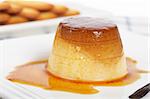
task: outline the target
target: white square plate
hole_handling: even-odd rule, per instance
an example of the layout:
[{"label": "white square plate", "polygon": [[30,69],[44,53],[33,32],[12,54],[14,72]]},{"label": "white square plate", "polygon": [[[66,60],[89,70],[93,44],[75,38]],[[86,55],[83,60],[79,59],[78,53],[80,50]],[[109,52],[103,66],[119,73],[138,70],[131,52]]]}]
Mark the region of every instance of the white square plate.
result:
[{"label": "white square plate", "polygon": [[[0,41],[0,88],[0,93],[3,93],[3,96],[8,97],[8,99],[78,99],[128,99],[128,96],[141,87],[149,82],[147,74],[143,74],[141,78],[137,81],[134,83],[127,86],[121,87],[97,87],[95,88],[100,89],[100,93],[91,95],[84,95],[58,91],[50,91],[35,87],[26,85],[16,84],[6,80],[5,78],[8,74],[10,72],[14,69],[16,65],[19,65],[28,62],[48,58],[50,51],[52,47],[54,36],[54,34],[42,34],[44,35],[33,36],[14,39]],[[148,69],[148,37],[144,36],[141,36],[137,34],[131,33],[127,31],[120,31],[122,40],[123,42],[125,52],[127,56],[130,56],[135,59],[139,61],[138,67],[144,69]],[[150,98],[150,94],[148,94],[144,99],[148,99],[149,96]]]}]

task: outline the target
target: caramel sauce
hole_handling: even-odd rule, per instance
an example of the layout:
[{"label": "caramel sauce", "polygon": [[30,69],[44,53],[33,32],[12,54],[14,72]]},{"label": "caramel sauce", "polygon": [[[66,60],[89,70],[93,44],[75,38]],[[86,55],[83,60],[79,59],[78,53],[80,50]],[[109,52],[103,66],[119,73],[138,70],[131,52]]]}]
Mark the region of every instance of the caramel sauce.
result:
[{"label": "caramel sauce", "polygon": [[62,21],[59,25],[57,31],[57,36],[65,40],[67,40],[71,42],[89,43],[94,43],[92,44],[103,42],[115,40],[117,39],[118,40],[120,39],[119,32],[117,26],[111,20],[99,18],[83,17],[72,17],[74,18],[69,18]]},{"label": "caramel sauce", "polygon": [[18,83],[31,85],[39,87],[50,90],[55,90],[71,92],[83,94],[92,94],[97,93],[100,91],[95,89],[94,90],[94,86],[124,86],[130,84],[134,82],[140,78],[140,73],[148,73],[148,71],[138,70],[136,67],[136,61],[135,61],[130,58],[126,58],[128,67],[128,73],[125,77],[115,80],[111,81],[99,82],[85,82],[73,81],[56,77],[47,72],[45,68],[47,64],[48,61],[47,60],[41,61],[32,62],[22,65],[17,68],[7,76],[7,79]]}]

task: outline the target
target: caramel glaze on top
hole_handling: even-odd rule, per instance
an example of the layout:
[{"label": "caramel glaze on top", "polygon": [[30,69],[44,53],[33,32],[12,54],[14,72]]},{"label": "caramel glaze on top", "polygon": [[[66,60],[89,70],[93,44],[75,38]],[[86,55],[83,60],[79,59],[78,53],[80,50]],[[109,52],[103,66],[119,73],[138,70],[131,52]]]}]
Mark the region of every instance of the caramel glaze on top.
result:
[{"label": "caramel glaze on top", "polygon": [[[83,51],[87,53],[95,59],[93,60],[99,60],[109,58],[111,58],[113,62],[115,57],[118,57],[117,61],[121,56],[122,58],[123,52],[123,48],[120,37],[118,29],[116,25],[111,21],[107,19],[96,18],[88,17],[73,17],[71,18],[66,19],[60,23],[57,30],[56,37],[55,39],[61,39],[61,41],[66,41],[76,46],[80,47],[81,51]],[[54,42],[56,43],[58,42]],[[54,44],[56,45],[58,44]]]},{"label": "caramel glaze on top", "polygon": [[62,38],[66,40],[68,40],[74,42],[91,43],[96,43],[101,42],[110,41],[118,39],[120,40],[120,38],[117,27],[113,22],[108,20],[99,18],[85,17],[74,17],[66,19],[59,24],[58,31],[59,34],[56,35],[58,35]]}]

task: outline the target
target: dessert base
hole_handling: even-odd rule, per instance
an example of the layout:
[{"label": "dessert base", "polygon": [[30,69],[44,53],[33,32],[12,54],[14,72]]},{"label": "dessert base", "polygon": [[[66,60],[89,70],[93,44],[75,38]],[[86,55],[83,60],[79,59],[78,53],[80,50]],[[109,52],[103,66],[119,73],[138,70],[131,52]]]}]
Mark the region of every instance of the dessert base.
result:
[{"label": "dessert base", "polygon": [[[95,81],[108,81],[118,79],[123,77],[127,74],[127,70],[126,61],[124,55],[124,54],[121,49],[118,41],[117,40],[111,41],[104,43],[99,43],[91,44],[89,43],[87,44],[76,42],[75,43],[64,40],[61,38],[56,36],[53,48],[53,50],[50,56],[48,61],[48,65],[47,70],[52,74],[61,78],[63,78],[73,80],[84,81],[88,82]],[[102,46],[106,46],[105,47],[103,50]],[[99,48],[100,50],[102,52],[99,52]],[[115,47],[115,51],[113,51],[114,49]],[[90,50],[90,54],[89,52]]]}]

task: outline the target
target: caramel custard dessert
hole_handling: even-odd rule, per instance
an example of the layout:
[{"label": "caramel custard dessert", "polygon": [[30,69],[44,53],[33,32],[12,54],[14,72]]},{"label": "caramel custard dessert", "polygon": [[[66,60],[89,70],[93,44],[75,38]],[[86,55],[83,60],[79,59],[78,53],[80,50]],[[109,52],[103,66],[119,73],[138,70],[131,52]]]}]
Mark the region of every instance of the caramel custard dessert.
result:
[{"label": "caramel custard dessert", "polygon": [[116,25],[112,22],[104,19],[85,17],[76,17],[74,18],[70,18],[65,20],[60,23],[57,30],[55,39],[52,52],[49,58],[47,70],[52,74],[59,77],[72,80],[87,81],[87,82],[96,81],[108,81],[118,79],[125,76],[127,73],[127,67],[125,59],[122,45],[118,30]]},{"label": "caramel custard dessert", "polygon": [[57,30],[53,47],[52,51],[48,60],[32,62],[22,65],[8,75],[7,79],[15,82],[37,86],[51,90],[55,90],[71,92],[83,94],[93,94],[99,92],[99,90],[94,89],[94,86],[122,86],[130,84],[134,82],[140,78],[140,73],[149,73],[146,71],[136,69],[136,61],[130,58],[126,58],[124,54],[122,44],[117,27],[114,23],[105,19],[85,17],[75,17],[73,18],[66,19],[60,23]]}]

